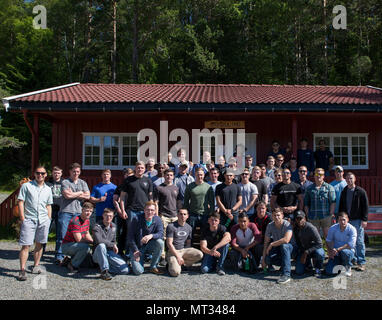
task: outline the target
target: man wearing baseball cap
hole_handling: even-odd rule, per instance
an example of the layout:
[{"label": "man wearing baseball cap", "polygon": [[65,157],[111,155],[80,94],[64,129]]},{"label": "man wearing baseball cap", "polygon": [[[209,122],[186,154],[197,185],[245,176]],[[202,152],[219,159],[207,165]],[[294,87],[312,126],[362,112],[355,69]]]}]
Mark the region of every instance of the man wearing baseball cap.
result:
[{"label": "man wearing baseball cap", "polygon": [[304,211],[298,210],[294,216],[295,224],[293,232],[294,234],[298,250],[297,252],[296,267],[296,275],[303,275],[307,267],[311,266],[311,260],[313,260],[314,271],[314,275],[318,278],[321,274],[321,269],[323,268],[323,264],[325,255],[320,235],[316,227],[311,224],[312,223],[306,221],[306,217]]}]

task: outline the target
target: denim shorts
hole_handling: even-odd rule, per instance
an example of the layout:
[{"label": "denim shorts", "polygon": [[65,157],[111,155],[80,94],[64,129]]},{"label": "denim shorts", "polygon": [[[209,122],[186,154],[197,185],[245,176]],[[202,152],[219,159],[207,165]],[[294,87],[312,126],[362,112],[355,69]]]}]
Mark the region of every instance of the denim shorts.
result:
[{"label": "denim shorts", "polygon": [[51,221],[52,220],[48,219],[42,223],[37,222],[39,221],[34,221],[30,219],[25,219],[22,224],[20,229],[20,233],[19,246],[29,246],[33,245],[34,241],[43,244],[47,243],[49,231]]}]

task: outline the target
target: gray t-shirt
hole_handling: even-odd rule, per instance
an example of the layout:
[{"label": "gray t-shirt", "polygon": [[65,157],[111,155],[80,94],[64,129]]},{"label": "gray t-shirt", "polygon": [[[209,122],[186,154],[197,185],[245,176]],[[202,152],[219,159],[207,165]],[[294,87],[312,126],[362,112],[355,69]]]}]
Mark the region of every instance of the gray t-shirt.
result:
[{"label": "gray t-shirt", "polygon": [[159,213],[166,217],[177,217],[177,200],[179,196],[179,188],[175,185],[167,185],[164,183],[154,188],[154,200],[159,200]]},{"label": "gray t-shirt", "polygon": [[173,223],[172,223],[167,226],[166,233],[166,238],[173,238],[173,244],[176,250],[180,250],[185,248],[186,241],[189,239],[191,240],[192,236],[192,227],[187,223],[186,222],[184,226],[180,226],[177,221]]},{"label": "gray t-shirt", "polygon": [[[256,186],[252,183],[250,182],[246,184],[240,183],[239,184],[240,189],[241,187],[242,199],[242,204],[240,208],[241,209],[243,209],[247,207],[250,202],[253,195],[258,195],[258,190]],[[252,215],[254,212],[254,207],[253,205],[247,213],[248,215]]]},{"label": "gray t-shirt", "polygon": [[[82,209],[81,202],[81,200],[77,199],[66,199],[63,195],[60,210],[61,212],[65,212],[75,214],[80,214]],[[77,180],[77,183],[75,183],[69,178],[66,179],[62,181],[62,191],[67,190],[65,189],[70,189],[74,192],[82,191],[84,192],[88,192],[89,190],[87,183],[84,180],[80,179]]]},{"label": "gray t-shirt", "polygon": [[291,225],[287,220],[283,220],[283,223],[280,229],[276,227],[274,221],[273,221],[267,225],[265,236],[266,236],[273,239],[273,241],[277,241],[284,237],[287,232],[293,232],[292,226]]}]

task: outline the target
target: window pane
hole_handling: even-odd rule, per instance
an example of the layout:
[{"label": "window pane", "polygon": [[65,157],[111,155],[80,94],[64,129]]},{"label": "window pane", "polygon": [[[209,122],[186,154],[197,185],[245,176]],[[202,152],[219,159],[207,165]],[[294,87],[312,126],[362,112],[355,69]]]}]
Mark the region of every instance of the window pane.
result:
[{"label": "window pane", "polygon": [[93,140],[91,136],[85,136],[85,145],[92,145],[92,140]]},{"label": "window pane", "polygon": [[93,165],[99,165],[100,163],[99,164],[100,160],[100,159],[97,155],[97,157],[93,157]]},{"label": "window pane", "polygon": [[105,136],[104,139],[104,146],[110,146],[111,144],[111,137],[107,136]]},{"label": "window pane", "polygon": [[358,157],[353,156],[352,159],[352,165],[359,165],[359,161]]},{"label": "window pane", "polygon": [[110,157],[104,157],[104,165],[108,166],[109,164],[110,166]]},{"label": "window pane", "polygon": [[366,157],[361,157],[359,158],[360,160],[360,165],[366,165]]},{"label": "window pane", "polygon": [[92,153],[92,147],[90,146],[85,146],[85,155],[91,155]]},{"label": "window pane", "polygon": [[340,155],[341,154],[340,149],[341,151],[340,147],[334,147],[334,155]]},{"label": "window pane", "polygon": [[347,147],[343,147],[341,148],[342,154],[343,155],[347,155],[348,153],[348,148]]},{"label": "window pane", "polygon": [[359,145],[361,145],[365,146],[366,144],[366,137],[359,137]]},{"label": "window pane", "polygon": [[346,137],[341,137],[341,143],[343,146],[347,146],[348,144],[348,138]]},{"label": "window pane", "polygon": [[100,137],[98,136],[94,136],[93,139],[93,145],[99,146],[100,144]]},{"label": "window pane", "polygon": [[118,137],[112,137],[112,146],[113,146],[117,147],[119,142],[119,141]]},{"label": "window pane", "polygon": [[93,146],[93,155],[100,155],[100,147],[99,146],[95,146],[94,148]]},{"label": "window pane", "polygon": [[118,147],[112,147],[112,155],[117,156],[118,156]]},{"label": "window pane", "polygon": [[110,154],[110,148],[104,148],[104,156],[109,156]]},{"label": "window pane", "polygon": [[345,166],[349,165],[347,156],[346,158],[343,158],[342,161],[342,165]]},{"label": "window pane", "polygon": [[85,165],[91,165],[91,157],[87,156],[85,156]]},{"label": "window pane", "polygon": [[118,157],[113,157],[112,160],[112,164],[113,166],[117,166],[118,164]]},{"label": "window pane", "polygon": [[366,155],[366,148],[364,147],[360,147],[359,150],[359,155]]},{"label": "window pane", "polygon": [[354,147],[353,145],[352,150],[352,155],[355,156],[359,154],[359,152],[358,149],[359,151],[358,147]]}]

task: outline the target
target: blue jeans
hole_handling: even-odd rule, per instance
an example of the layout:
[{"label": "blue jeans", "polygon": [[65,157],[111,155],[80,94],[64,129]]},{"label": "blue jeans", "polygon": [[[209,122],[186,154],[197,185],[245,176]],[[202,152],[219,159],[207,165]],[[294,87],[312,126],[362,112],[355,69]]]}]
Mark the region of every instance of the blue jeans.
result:
[{"label": "blue jeans", "polygon": [[105,270],[109,270],[112,274],[129,274],[129,268],[125,261],[117,254],[112,250],[107,249],[105,244],[101,243],[95,248],[93,255],[93,261],[99,265],[101,272]]},{"label": "blue jeans", "polygon": [[350,249],[345,249],[341,251],[333,258],[335,259],[329,259],[325,270],[327,274],[334,274],[333,270],[336,265],[342,265],[345,267],[351,267],[352,265],[352,261],[354,257],[354,251]]},{"label": "blue jeans", "polygon": [[226,245],[222,247],[217,250],[220,254],[220,258],[217,258],[208,254],[204,254],[204,255],[201,266],[201,272],[203,273],[207,273],[217,268],[224,270],[223,266],[227,255],[228,253],[229,244],[226,244]]},{"label": "blue jeans", "polygon": [[144,271],[144,265],[145,255],[147,254],[151,254],[152,256],[151,260],[150,269],[156,268],[162,253],[164,246],[164,242],[162,239],[158,239],[154,240],[152,238],[147,244],[142,246],[139,250],[141,255],[139,262],[135,261],[134,257],[134,253],[130,248],[130,253],[133,273],[136,275],[141,275]]},{"label": "blue jeans", "polygon": [[71,243],[66,243],[62,244],[62,252],[66,255],[70,256],[72,265],[77,268],[79,267],[86,257],[88,253],[92,252],[88,243],[80,242],[69,242]]},{"label": "blue jeans", "polygon": [[306,263],[302,264],[300,261],[302,254],[303,253],[299,253],[296,260],[296,274],[300,275],[304,274],[305,270],[305,268],[311,264],[311,260],[313,260],[313,267],[316,269],[322,269],[325,256],[325,252],[323,248],[318,248],[320,249],[317,249],[307,256]]},{"label": "blue jeans", "polygon": [[58,223],[56,227],[56,243],[55,252],[56,259],[63,260],[64,256],[62,249],[62,242],[66,234],[69,223],[72,218],[79,215],[80,214],[74,214],[66,212],[59,212],[58,215]]},{"label": "blue jeans", "polygon": [[265,261],[267,265],[274,265],[281,266],[282,274],[283,275],[290,277],[291,269],[291,259],[293,251],[293,245],[290,243],[286,243],[288,244],[283,244],[277,247],[272,247],[271,251],[270,251],[269,255],[266,256]]},{"label": "blue jeans", "polygon": [[355,220],[350,220],[349,223],[355,227],[357,231],[357,236],[355,250],[355,259],[357,260],[357,264],[362,265],[366,263],[365,255],[366,251],[364,239],[364,229],[362,226],[362,221],[359,219]]}]

